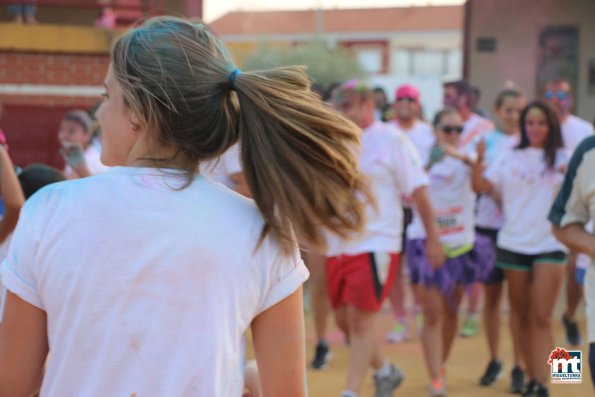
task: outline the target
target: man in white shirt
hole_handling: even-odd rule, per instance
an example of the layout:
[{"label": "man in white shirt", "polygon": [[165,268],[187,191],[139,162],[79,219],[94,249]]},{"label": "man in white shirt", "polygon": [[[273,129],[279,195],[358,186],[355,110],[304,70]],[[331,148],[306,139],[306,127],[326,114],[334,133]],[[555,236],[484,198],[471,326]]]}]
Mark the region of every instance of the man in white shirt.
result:
[{"label": "man in white shirt", "polygon": [[418,118],[420,103],[420,95],[419,90],[414,86],[409,84],[405,84],[398,87],[395,92],[395,102],[393,106],[394,112],[394,118],[389,122],[401,131],[411,140],[417,151],[424,166],[428,164],[431,150],[435,143],[436,139],[432,126]]},{"label": "man in white shirt", "polygon": [[360,170],[367,178],[375,203],[368,203],[368,220],[365,230],[357,239],[343,240],[329,235],[327,251],[327,278],[329,297],[333,306],[337,323],[348,335],[350,343],[350,353],[347,382],[343,397],[357,397],[361,389],[368,366],[372,365],[375,371],[374,378],[376,397],[391,397],[403,378],[403,373],[381,355],[376,339],[376,327],[378,312],[392,285],[398,266],[401,249],[402,221],[403,215],[401,197],[405,195],[411,196],[423,221],[427,233],[426,254],[433,266],[438,267],[444,262],[445,256],[439,240],[434,215],[427,192],[427,176],[411,142],[406,136],[387,124],[374,120],[374,104],[369,87],[352,79],[341,86],[334,98],[334,104],[343,114],[362,129],[361,146],[359,152]]},{"label": "man in white shirt", "polygon": [[459,112],[464,122],[464,129],[461,136],[459,147],[463,149],[474,149],[475,144],[484,136],[495,129],[494,125],[491,120],[483,117],[473,111],[471,98],[472,96],[472,88],[467,82],[460,80],[461,81],[448,82],[443,85],[444,92],[443,101],[444,105],[456,108]]},{"label": "man in white shirt", "polygon": [[[572,114],[571,113],[574,103],[571,87],[568,81],[560,79],[550,81],[546,86],[544,96],[545,100],[556,113],[560,121],[564,144],[569,156],[573,154],[579,143],[587,137],[593,134],[593,126],[586,121]],[[568,344],[574,346],[581,344],[581,337],[575,317],[576,311],[583,295],[583,285],[577,281],[575,276],[577,265],[577,253],[571,253],[568,258],[566,294],[567,296],[567,305],[562,320],[566,330]]]}]

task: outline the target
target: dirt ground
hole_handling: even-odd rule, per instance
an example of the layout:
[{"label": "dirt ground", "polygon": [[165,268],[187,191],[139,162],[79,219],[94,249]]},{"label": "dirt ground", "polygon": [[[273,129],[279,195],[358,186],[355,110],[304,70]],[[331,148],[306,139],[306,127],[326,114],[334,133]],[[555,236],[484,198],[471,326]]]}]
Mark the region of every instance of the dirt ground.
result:
[{"label": "dirt ground", "polygon": [[[472,338],[457,338],[448,364],[447,381],[448,396],[461,397],[483,396],[488,397],[509,397],[513,396],[508,390],[512,360],[512,350],[508,328],[508,317],[505,313],[502,326],[502,356],[504,363],[504,376],[491,387],[481,387],[478,382],[489,360],[486,341],[483,332]],[[428,396],[428,377],[423,358],[421,345],[414,329],[409,340],[400,344],[390,344],[384,341],[384,337],[392,326],[392,317],[389,310],[385,309],[382,313],[382,323],[378,335],[383,351],[390,360],[405,371],[405,380],[395,394],[395,397],[406,397]],[[308,370],[309,397],[339,397],[344,386],[348,355],[348,350],[345,345],[341,334],[329,320],[329,336],[333,357],[327,369],[320,371]],[[576,385],[550,385],[550,397],[580,397],[595,396],[588,372],[587,364],[588,346],[584,341],[579,348],[583,353],[583,383]],[[311,315],[307,313],[308,359],[312,357],[315,343]],[[558,312],[555,318],[557,346],[567,347]],[[370,379],[365,385],[362,397],[373,396],[373,386],[370,373]],[[586,333],[583,314],[579,318],[582,335]]]}]

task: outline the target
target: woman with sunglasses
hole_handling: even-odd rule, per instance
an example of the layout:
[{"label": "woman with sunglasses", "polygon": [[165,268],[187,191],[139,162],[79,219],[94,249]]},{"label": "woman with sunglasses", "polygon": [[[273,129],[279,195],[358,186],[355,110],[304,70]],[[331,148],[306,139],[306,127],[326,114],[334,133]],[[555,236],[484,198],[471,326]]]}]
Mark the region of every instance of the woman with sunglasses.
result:
[{"label": "woman with sunglasses", "polygon": [[463,121],[458,111],[453,108],[445,108],[436,115],[434,122],[439,147],[433,151],[428,168],[429,184],[428,192],[435,212],[441,241],[448,259],[442,266],[436,268],[432,267],[426,256],[424,245],[425,234],[419,218],[416,213],[407,233],[407,257],[412,283],[414,284],[424,312],[424,325],[421,338],[426,362],[431,380],[430,396],[446,396],[445,374],[447,359],[457,333],[458,323],[457,313],[465,285],[481,279],[490,269],[480,269],[479,264],[493,262],[494,252],[486,237],[476,236],[474,228],[474,205],[476,197],[471,185],[470,157],[456,150],[463,128]]},{"label": "woman with sunglasses", "polygon": [[[487,166],[491,165],[501,154],[519,145],[520,139],[519,121],[521,112],[526,103],[522,94],[514,89],[505,89],[497,95],[494,106],[494,113],[498,120],[498,128],[490,133],[478,143],[481,151],[485,152],[484,161]],[[502,363],[499,350],[502,290],[503,290],[504,272],[501,268],[495,267],[484,282],[485,303],[484,308],[484,321],[490,356],[490,361],[483,375],[480,379],[480,384],[484,386],[490,386],[498,379],[502,371]],[[497,234],[503,223],[503,214],[500,206],[489,194],[483,194],[478,197],[476,212],[476,232],[489,238],[494,248],[496,248]],[[518,325],[512,317],[511,330],[512,334],[514,358],[514,364],[511,374],[511,392],[520,393],[524,386],[524,373],[521,368],[518,341]]]},{"label": "woman with sunglasses", "polygon": [[[420,107],[420,92],[416,87],[410,84],[405,84],[398,87],[395,91],[395,101],[393,107],[394,118],[388,123],[393,125],[411,140],[421,160],[424,167],[428,164],[430,154],[436,140],[432,126],[428,123],[419,119]],[[404,263],[405,255],[400,257],[402,262],[389,296],[396,321],[394,328],[385,338],[390,343],[401,343],[409,336],[409,325],[405,303],[405,286]],[[412,198],[403,197],[403,225],[402,252],[406,252],[406,230],[412,220]],[[414,293],[413,315],[416,319],[416,332],[420,334],[423,324],[423,320],[418,301]]]},{"label": "woman with sunglasses", "polygon": [[547,218],[550,208],[562,182],[568,158],[564,149],[558,118],[547,104],[538,101],[530,104],[523,110],[520,120],[521,137],[518,147],[505,153],[492,163],[484,174],[482,167],[485,153],[479,148],[478,161],[473,168],[473,186],[475,191],[492,195],[502,206],[504,221],[497,238],[497,266],[503,269],[508,285],[512,322],[519,324],[521,354],[527,366],[527,372],[530,380],[523,392],[524,397],[541,397],[548,396],[547,384],[549,376],[549,366],[547,360],[554,345],[551,320],[553,309],[562,283],[566,261],[566,248],[553,235]]}]

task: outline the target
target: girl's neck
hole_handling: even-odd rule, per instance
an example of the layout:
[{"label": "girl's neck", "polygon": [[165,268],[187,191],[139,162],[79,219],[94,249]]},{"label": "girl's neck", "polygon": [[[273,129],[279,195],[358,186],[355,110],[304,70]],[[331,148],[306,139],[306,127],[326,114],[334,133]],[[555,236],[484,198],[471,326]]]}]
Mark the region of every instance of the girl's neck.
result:
[{"label": "girl's neck", "polygon": [[534,149],[544,149],[545,147],[545,145],[537,145],[531,144],[527,147]]}]

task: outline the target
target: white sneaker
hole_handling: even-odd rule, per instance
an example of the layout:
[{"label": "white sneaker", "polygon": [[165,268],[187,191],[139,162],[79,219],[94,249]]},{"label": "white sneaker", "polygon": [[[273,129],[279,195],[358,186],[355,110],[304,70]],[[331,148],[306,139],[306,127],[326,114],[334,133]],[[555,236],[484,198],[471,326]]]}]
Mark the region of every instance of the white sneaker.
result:
[{"label": "white sneaker", "polygon": [[387,334],[386,337],[387,342],[392,343],[400,343],[404,342],[407,338],[408,334],[408,326],[406,322],[401,321],[397,323],[394,327],[392,331]]},{"label": "white sneaker", "polygon": [[394,390],[398,388],[402,382],[404,378],[404,374],[402,370],[398,368],[391,364],[390,367],[390,374],[386,376],[380,376],[374,375],[375,391],[375,397],[393,397]]}]

